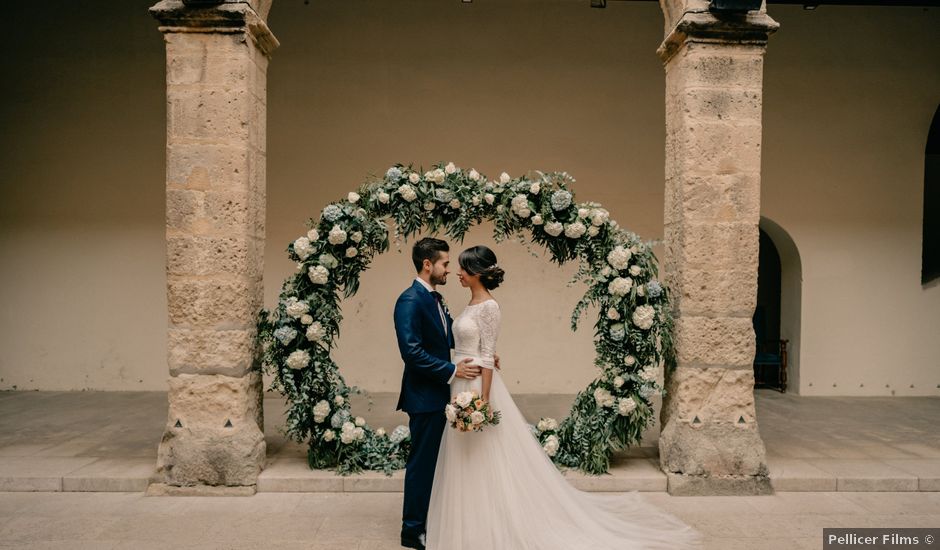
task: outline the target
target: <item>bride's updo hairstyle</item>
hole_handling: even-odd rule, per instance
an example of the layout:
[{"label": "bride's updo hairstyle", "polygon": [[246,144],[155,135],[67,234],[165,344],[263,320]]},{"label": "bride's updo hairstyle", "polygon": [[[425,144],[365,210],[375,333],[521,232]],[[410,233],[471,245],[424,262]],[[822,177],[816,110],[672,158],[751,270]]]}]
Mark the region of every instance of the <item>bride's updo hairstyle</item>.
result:
[{"label": "bride's updo hairstyle", "polygon": [[495,253],[486,246],[479,245],[467,249],[462,252],[457,260],[462,269],[471,275],[479,275],[482,285],[488,290],[493,290],[503,282],[505,271],[497,265],[497,259]]}]

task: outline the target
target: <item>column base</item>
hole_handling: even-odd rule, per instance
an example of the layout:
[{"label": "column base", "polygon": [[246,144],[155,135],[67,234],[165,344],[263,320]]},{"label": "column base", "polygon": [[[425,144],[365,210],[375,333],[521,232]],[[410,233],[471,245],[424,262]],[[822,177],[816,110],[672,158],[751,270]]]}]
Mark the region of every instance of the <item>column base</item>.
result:
[{"label": "column base", "polygon": [[667,472],[667,492],[674,496],[739,496],[770,495],[775,494],[768,476],[701,476],[680,474]]}]

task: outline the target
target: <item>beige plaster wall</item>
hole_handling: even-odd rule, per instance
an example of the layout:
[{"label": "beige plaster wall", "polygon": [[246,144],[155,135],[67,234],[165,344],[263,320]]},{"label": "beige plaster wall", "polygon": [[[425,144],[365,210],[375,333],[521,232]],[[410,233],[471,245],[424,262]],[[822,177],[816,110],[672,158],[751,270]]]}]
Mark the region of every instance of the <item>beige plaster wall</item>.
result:
[{"label": "beige plaster wall", "polygon": [[[580,2],[310,2],[278,1],[269,22],[282,44],[269,68],[266,304],[274,305],[283,278],[294,269],[283,249],[305,230],[304,221],[369,175],[398,161],[429,165],[447,159],[496,177],[500,171],[567,170],[576,177],[578,198],[602,202],[619,222],[649,239],[662,237],[663,71],[654,52],[662,37],[662,15],[656,2],[612,2],[606,10],[592,10]],[[0,40],[10,54],[0,60],[7,81],[0,104],[0,335],[0,389],[165,389],[167,373],[163,221],[164,63],[162,39],[144,1],[61,3],[9,6],[16,24]],[[802,288],[785,257],[784,331],[800,331],[794,390],[809,394],[938,395],[940,341],[933,336],[940,321],[940,289],[919,287],[923,145],[940,90],[939,49],[928,37],[939,21],[938,10],[822,7],[814,12],[771,5],[770,12],[783,26],[771,40],[765,72],[763,215],[789,234],[802,265]],[[582,289],[564,286],[572,271],[532,257],[519,244],[505,243],[495,248],[509,276],[499,291],[505,322],[499,346],[511,386],[521,392],[575,392],[593,377],[591,336],[593,319],[586,317],[581,331],[571,334],[567,319]],[[361,293],[345,305],[346,320],[337,356],[350,383],[375,391],[397,391],[401,373],[391,322],[391,304],[412,276],[407,245],[378,259],[364,277]],[[455,314],[467,298],[454,279],[443,291]],[[484,226],[468,234],[465,244],[490,243]],[[785,300],[801,293],[798,305]]]}]

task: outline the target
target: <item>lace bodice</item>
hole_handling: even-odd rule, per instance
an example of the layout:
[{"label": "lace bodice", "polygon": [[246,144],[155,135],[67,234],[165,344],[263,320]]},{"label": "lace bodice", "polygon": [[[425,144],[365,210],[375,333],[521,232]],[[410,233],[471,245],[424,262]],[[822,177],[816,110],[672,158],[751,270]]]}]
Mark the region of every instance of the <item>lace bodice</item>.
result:
[{"label": "lace bodice", "polygon": [[500,323],[500,312],[498,304],[495,300],[488,300],[477,304],[468,305],[454,321],[452,327],[455,344],[455,355],[463,357],[474,357],[479,359],[480,366],[490,369],[494,369],[494,351]]}]

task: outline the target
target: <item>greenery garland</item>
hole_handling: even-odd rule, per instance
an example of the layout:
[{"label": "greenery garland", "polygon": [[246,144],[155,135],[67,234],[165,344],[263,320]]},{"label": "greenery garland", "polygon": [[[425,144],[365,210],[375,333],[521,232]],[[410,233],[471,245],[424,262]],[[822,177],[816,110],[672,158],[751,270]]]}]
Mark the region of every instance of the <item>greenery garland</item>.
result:
[{"label": "greenery garland", "polygon": [[536,173],[513,179],[505,173],[492,182],[475,170],[466,171],[450,163],[437,165],[427,172],[399,164],[390,168],[382,178],[373,178],[343,200],[325,206],[318,220],[309,219],[308,232],[286,248],[299,271],[284,282],[276,311],[259,313],[258,334],[262,370],[275,376],[271,385],[289,400],[285,435],[298,442],[309,441],[308,462],[311,468],[336,468],[341,475],[368,470],[382,470],[388,475],[404,467],[411,446],[407,426],[399,426],[390,434],[369,426],[363,418],[351,415],[349,396],[362,390],[347,386],[330,354],[341,328],[341,301],[357,293],[360,276],[375,256],[388,250],[392,230],[398,243],[423,231],[445,235],[461,243],[468,228],[485,221],[493,222],[496,242],[514,237],[523,242],[526,233],[560,265],[578,259],[579,266],[572,282],[584,282],[588,288],[571,315],[572,331],[589,304],[600,308],[595,328],[596,365],[602,373],[578,394],[565,420],[541,419],[532,431],[556,464],[599,475],[608,471],[612,451],[634,445],[653,418],[652,395],[665,391],[656,384],[657,364],[673,370],[675,363],[668,289],[657,280],[657,265],[651,242],[641,242],[637,235],[621,228],[598,203],[575,203],[568,173]]}]

